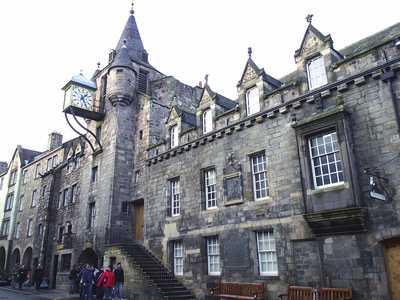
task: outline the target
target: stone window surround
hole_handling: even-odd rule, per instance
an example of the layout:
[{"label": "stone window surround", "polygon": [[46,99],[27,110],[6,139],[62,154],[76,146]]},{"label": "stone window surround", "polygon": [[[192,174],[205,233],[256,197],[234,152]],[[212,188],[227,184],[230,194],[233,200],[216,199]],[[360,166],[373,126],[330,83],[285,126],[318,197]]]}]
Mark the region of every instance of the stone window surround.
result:
[{"label": "stone window surround", "polygon": [[[258,267],[260,276],[278,276],[278,263],[276,247],[276,239],[273,230],[265,230],[261,231],[256,231],[257,254]],[[261,252],[266,253],[272,253],[272,255],[273,259],[276,264],[277,271],[262,271],[261,260]],[[272,238],[269,239],[274,239],[274,247],[269,249],[261,249],[260,251],[260,241],[259,239],[260,235],[263,235],[266,234],[270,237],[272,234]]]},{"label": "stone window surround", "polygon": [[[174,275],[179,276],[183,276],[183,273],[185,261],[185,254],[184,245],[182,240],[176,240],[172,242],[173,250],[173,265]],[[179,254],[178,256],[177,253],[178,245],[180,246],[179,249],[181,252],[180,256]],[[177,267],[181,268],[181,270],[178,270],[177,272]]]},{"label": "stone window surround", "polygon": [[[260,91],[257,85],[253,85],[253,86],[248,87],[245,92],[245,100],[246,112],[246,116],[252,116],[260,112],[261,110],[260,96]],[[258,102],[255,103],[258,103],[258,110],[253,112],[250,111],[252,106],[250,102],[249,95],[252,91],[257,91],[257,94]],[[254,99],[255,102],[257,100],[257,99]]]},{"label": "stone window surround", "polygon": [[[209,236],[205,237],[206,241],[207,264],[207,271],[209,276],[220,276],[222,272],[221,259],[221,247],[218,235],[217,236],[213,235],[215,236]],[[211,265],[210,257],[218,257],[218,262],[219,270],[217,271],[210,271]],[[216,245],[218,251],[217,251],[210,253],[210,248],[211,244],[210,241],[216,241],[215,245]],[[212,247],[211,247],[212,250],[214,248]],[[216,261],[213,262],[216,263]]]},{"label": "stone window surround", "polygon": [[[215,166],[208,166],[210,167],[202,168],[201,171],[201,189],[202,193],[201,198],[203,203],[202,206],[202,210],[206,210],[206,211],[218,209],[218,187],[217,180],[218,176],[217,175],[217,171]],[[205,177],[208,171],[209,172],[213,170],[215,174],[215,198],[214,200],[216,204],[215,206],[208,206],[207,189]]]},{"label": "stone window surround", "polygon": [[[170,214],[172,217],[176,217],[181,215],[181,190],[180,177],[178,176],[179,177],[175,177],[168,180],[169,197],[168,201],[170,202],[170,206],[171,210]],[[177,197],[176,199],[173,197]],[[176,210],[177,212],[174,211]]]},{"label": "stone window surround", "polygon": [[[351,148],[351,140],[350,117],[349,113],[345,111],[343,106],[340,106],[328,109],[320,114],[293,125],[296,131],[296,136],[299,155],[299,159],[302,176],[302,182],[304,194],[305,206],[307,212],[314,211],[315,205],[319,206],[323,204],[325,200],[336,204],[329,208],[330,209],[359,205],[359,197],[358,184],[354,158]],[[315,187],[312,172],[312,167],[310,159],[310,153],[308,140],[312,135],[332,131],[336,131],[338,143],[341,155],[343,175],[343,182],[334,186],[320,187]],[[345,197],[338,198],[340,194],[343,190],[347,190]]]},{"label": "stone window surround", "polygon": [[[202,125],[202,133],[205,134],[212,132],[214,130],[213,111],[211,108],[212,107],[207,107],[203,109],[201,113]],[[208,114],[210,119],[208,120],[206,116],[206,114]],[[207,119],[209,122],[209,124],[207,123]],[[210,128],[207,127],[210,126]]]},{"label": "stone window surround", "polygon": [[14,192],[10,192],[12,193],[7,194],[4,208],[4,211],[11,211],[12,209],[14,197]]},{"label": "stone window surround", "polygon": [[[272,119],[278,117],[279,114],[287,114],[292,107],[296,105],[301,105],[305,102],[309,104],[315,103],[315,98],[324,98],[330,96],[335,92],[340,93],[345,92],[349,86],[356,85],[365,83],[368,78],[379,80],[383,70],[388,69],[396,71],[400,70],[400,58],[397,58],[380,65],[347,77],[337,81],[307,92],[286,102],[269,109],[260,112],[242,119],[233,123],[230,125],[210,133],[204,136],[201,136],[176,148],[182,148],[180,149],[168,149],[168,150],[148,159],[146,164],[150,166],[170,157],[174,157],[177,153],[180,154],[191,149],[212,141],[216,138],[222,138],[226,135],[231,135],[236,131],[240,131],[248,127],[262,123],[268,119]],[[266,99],[275,93],[292,86],[293,85],[288,85],[274,91],[271,93],[264,96],[264,99]],[[233,112],[237,110],[232,110]]]},{"label": "stone window surround", "polygon": [[32,237],[33,233],[33,217],[30,217],[27,221],[27,236],[28,238]]},{"label": "stone window surround", "polygon": [[9,178],[9,187],[10,187],[16,184],[17,174],[17,169],[12,169],[14,170],[11,170]]},{"label": "stone window surround", "polygon": [[[307,77],[307,83],[309,91],[317,89],[329,83],[328,80],[328,76],[325,64],[325,59],[323,55],[319,52],[317,53],[315,53],[305,58],[305,70]],[[312,75],[310,72],[310,68],[309,68],[311,63],[316,61],[321,59],[324,65],[325,69],[325,75],[326,81],[324,84],[313,87],[310,80]]]},{"label": "stone window surround", "polygon": [[[253,200],[258,202],[259,201],[267,200],[271,198],[270,194],[269,179],[268,163],[268,159],[266,155],[266,151],[264,150],[258,150],[260,151],[253,152],[247,155],[249,158],[250,164],[250,168],[252,184],[251,186],[252,188]],[[265,177],[266,183],[266,189],[267,193],[266,197],[258,198],[256,198],[256,194],[254,177],[253,166],[253,158],[263,154],[265,158],[266,167],[265,171],[266,173],[266,179]]]},{"label": "stone window surround", "polygon": [[8,236],[10,223],[10,219],[8,218],[6,218],[2,220],[2,222],[0,230],[1,230],[0,233],[1,236]]}]

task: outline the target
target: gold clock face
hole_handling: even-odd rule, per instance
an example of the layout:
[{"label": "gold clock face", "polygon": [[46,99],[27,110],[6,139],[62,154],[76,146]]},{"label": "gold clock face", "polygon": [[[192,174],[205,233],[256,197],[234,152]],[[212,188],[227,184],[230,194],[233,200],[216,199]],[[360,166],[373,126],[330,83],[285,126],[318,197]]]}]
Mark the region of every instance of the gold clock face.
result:
[{"label": "gold clock face", "polygon": [[82,87],[75,86],[72,91],[71,98],[73,107],[74,106],[79,107],[84,109],[91,110],[93,106],[93,96],[91,91]]}]

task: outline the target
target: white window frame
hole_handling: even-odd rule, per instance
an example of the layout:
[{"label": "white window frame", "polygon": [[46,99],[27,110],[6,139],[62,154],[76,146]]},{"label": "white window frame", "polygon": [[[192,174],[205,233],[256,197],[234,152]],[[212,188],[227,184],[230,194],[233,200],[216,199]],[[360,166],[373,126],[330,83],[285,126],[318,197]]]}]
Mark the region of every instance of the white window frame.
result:
[{"label": "white window frame", "polygon": [[15,239],[19,239],[20,237],[20,222],[17,222],[16,224],[14,237]]},{"label": "white window frame", "polygon": [[183,242],[181,241],[174,241],[173,244],[173,250],[174,270],[174,274],[178,276],[183,276],[184,260],[184,251]]},{"label": "white window frame", "polygon": [[209,237],[205,240],[207,240],[207,254],[208,274],[210,275],[219,276],[221,273],[221,264],[220,255],[219,240],[217,236],[213,236],[215,237]]},{"label": "white window frame", "polygon": [[[269,197],[268,173],[267,168],[267,159],[264,151],[251,156],[251,163],[253,187],[254,201],[258,201],[270,198]],[[256,195],[260,192],[260,196]]]},{"label": "white window frame", "polygon": [[202,115],[203,130],[203,134],[209,133],[209,132],[213,131],[213,127],[212,112],[211,108],[209,108],[205,110]]},{"label": "white window frame", "polygon": [[26,184],[27,180],[28,169],[24,169],[22,172],[22,184]]},{"label": "white window frame", "polygon": [[[323,189],[329,187],[343,184],[344,180],[343,162],[341,158],[341,153],[336,131],[329,131],[331,132],[320,133],[309,137],[308,141],[309,153],[311,164],[313,181],[315,189]],[[329,179],[329,183],[325,184],[324,182],[327,175]],[[337,176],[337,182],[333,182],[333,176]],[[322,184],[318,183],[317,177],[322,179]],[[311,144],[313,139],[317,142],[315,145]],[[328,172],[324,173],[324,167],[327,168]],[[315,171],[319,168],[319,174]],[[318,165],[316,165],[316,160],[318,161]],[[322,138],[322,142],[318,138]],[[332,158],[333,156],[333,160],[329,160]]]},{"label": "white window frame", "polygon": [[14,197],[14,193],[12,192],[13,193],[9,193],[6,197],[5,206],[4,210],[7,211],[8,211],[12,210]]},{"label": "white window frame", "polygon": [[27,237],[31,237],[33,233],[33,225],[32,227],[33,220],[31,217],[29,220],[28,218],[27,225]]},{"label": "white window frame", "polygon": [[208,169],[204,171],[204,189],[206,205],[206,209],[213,209],[217,208],[217,199],[216,178],[216,171],[213,167],[212,169]]},{"label": "white window frame", "polygon": [[35,189],[34,191],[33,189],[31,203],[31,208],[32,208],[36,207],[37,203],[37,189]]},{"label": "white window frame", "polygon": [[312,90],[322,86],[326,85],[328,82],[325,65],[323,56],[320,56],[315,58],[308,61],[306,66],[307,70],[307,75],[309,87],[310,90]]},{"label": "white window frame", "polygon": [[19,212],[23,211],[24,199],[25,198],[24,195],[21,195],[19,199],[19,205],[18,210]]},{"label": "white window frame", "polygon": [[[276,242],[272,231],[261,231],[256,233],[259,270],[261,276],[278,276],[278,264],[276,250]],[[274,267],[275,264],[275,269]]]},{"label": "white window frame", "polygon": [[5,236],[4,237],[9,235],[10,225],[10,219],[5,219],[7,220],[3,220],[1,226],[1,236]]},{"label": "white window frame", "polygon": [[94,230],[95,225],[96,221],[96,206],[95,202],[91,202],[93,203],[89,203],[89,229]]},{"label": "white window frame", "polygon": [[181,197],[180,192],[180,182],[179,178],[175,178],[175,179],[170,180],[170,192],[171,210],[171,214],[174,218],[174,216],[179,216],[180,214],[180,208],[181,204],[180,197]]},{"label": "white window frame", "polygon": [[254,87],[249,89],[246,93],[246,111],[248,116],[251,115],[252,115],[260,111],[261,107],[260,106],[260,97],[259,90],[257,86]]},{"label": "white window frame", "polygon": [[179,130],[178,125],[172,125],[174,126],[170,127],[170,144],[171,148],[177,147],[179,144]]}]

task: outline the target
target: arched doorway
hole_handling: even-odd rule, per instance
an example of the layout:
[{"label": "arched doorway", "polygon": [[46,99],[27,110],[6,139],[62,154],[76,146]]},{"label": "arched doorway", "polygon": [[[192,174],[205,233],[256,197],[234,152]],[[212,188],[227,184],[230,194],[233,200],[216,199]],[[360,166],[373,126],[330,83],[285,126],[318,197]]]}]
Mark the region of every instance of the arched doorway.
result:
[{"label": "arched doorway", "polygon": [[21,260],[20,256],[20,252],[19,249],[14,249],[14,250],[11,257],[11,270],[15,270],[13,269],[15,268],[18,263],[19,265]]},{"label": "arched doorway", "polygon": [[95,251],[91,248],[86,248],[80,255],[78,261],[79,264],[89,264],[96,267],[98,266],[98,256]]},{"label": "arched doorway", "polygon": [[6,256],[6,252],[4,247],[0,247],[0,273],[3,273],[5,270]]},{"label": "arched doorway", "polygon": [[31,270],[32,256],[32,249],[33,248],[29,247],[25,250],[23,257],[22,263],[26,269]]}]

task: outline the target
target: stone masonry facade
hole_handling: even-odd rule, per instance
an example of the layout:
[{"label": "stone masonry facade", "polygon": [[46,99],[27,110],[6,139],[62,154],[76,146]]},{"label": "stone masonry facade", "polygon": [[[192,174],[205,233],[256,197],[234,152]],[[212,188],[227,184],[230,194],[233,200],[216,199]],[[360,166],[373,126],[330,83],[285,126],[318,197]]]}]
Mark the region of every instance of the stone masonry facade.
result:
[{"label": "stone masonry facade", "polygon": [[396,274],[392,260],[400,259],[400,171],[400,116],[399,111],[400,79],[400,23],[337,51],[330,35],[324,35],[309,22],[300,47],[295,52],[296,71],[280,79],[275,79],[253,61],[251,48],[237,87],[237,99],[230,99],[212,90],[207,78],[204,85],[192,87],[162,73],[150,64],[138,30],[132,10],[117,47],[111,52],[108,65],[95,71],[90,81],[96,85],[95,106],[102,115],[101,119],[86,118],[88,134],[63,143],[59,133],[50,133],[48,149],[41,153],[18,146],[8,164],[3,164],[0,180],[0,203],[3,207],[0,232],[0,268],[3,275],[11,274],[18,262],[33,270],[39,265],[44,266],[50,287],[67,287],[69,271],[74,264],[87,263],[99,266],[121,262],[126,272],[126,290],[131,299],[161,299],[124,246],[139,242],[155,255],[199,299],[204,299],[218,281],[266,284],[266,299],[274,299],[291,285],[318,287],[351,287],[355,299],[385,300],[394,297]]}]

